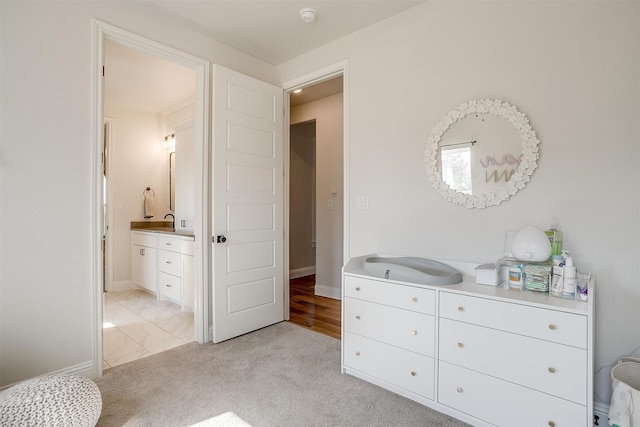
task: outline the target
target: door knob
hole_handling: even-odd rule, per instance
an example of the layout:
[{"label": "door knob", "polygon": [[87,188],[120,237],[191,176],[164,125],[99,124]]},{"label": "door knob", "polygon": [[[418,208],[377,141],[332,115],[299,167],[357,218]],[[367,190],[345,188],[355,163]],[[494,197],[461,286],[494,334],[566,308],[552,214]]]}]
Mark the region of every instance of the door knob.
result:
[{"label": "door knob", "polygon": [[217,243],[225,243],[226,241],[226,237],[223,235],[218,235],[217,238]]}]

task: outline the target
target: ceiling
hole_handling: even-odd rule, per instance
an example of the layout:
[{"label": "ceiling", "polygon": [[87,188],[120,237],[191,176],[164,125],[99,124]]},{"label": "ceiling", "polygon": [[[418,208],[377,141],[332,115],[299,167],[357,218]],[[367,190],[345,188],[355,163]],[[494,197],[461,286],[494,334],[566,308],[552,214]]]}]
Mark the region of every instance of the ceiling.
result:
[{"label": "ceiling", "polygon": [[[147,0],[159,10],[169,14],[176,23],[186,25],[192,29],[227,45],[276,65],[292,59],[308,51],[319,47],[422,3],[427,0],[209,0],[205,1],[185,0]],[[302,8],[314,8],[318,13],[315,21],[308,24],[301,20],[299,13]]]},{"label": "ceiling", "polygon": [[[276,65],[417,5],[427,0],[208,0],[204,1],[188,0],[147,0],[146,4],[169,16],[178,24],[184,25],[220,42]],[[110,41],[105,41],[105,100],[109,104],[165,115],[193,102],[195,98],[195,71]],[[291,94],[291,107],[342,92],[342,77],[308,87],[301,94]],[[308,7],[314,8],[317,12],[317,19],[309,24],[302,21],[299,14],[300,10]]]}]

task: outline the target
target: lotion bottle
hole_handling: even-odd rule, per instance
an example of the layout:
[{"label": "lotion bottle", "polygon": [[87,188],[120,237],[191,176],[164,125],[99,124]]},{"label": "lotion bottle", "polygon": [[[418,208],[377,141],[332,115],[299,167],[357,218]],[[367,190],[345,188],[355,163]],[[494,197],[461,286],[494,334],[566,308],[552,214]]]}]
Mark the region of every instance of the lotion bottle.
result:
[{"label": "lotion bottle", "polygon": [[577,270],[573,263],[572,257],[568,256],[565,260],[565,264],[563,274],[563,286],[562,297],[567,298],[574,299],[575,297],[577,281]]}]

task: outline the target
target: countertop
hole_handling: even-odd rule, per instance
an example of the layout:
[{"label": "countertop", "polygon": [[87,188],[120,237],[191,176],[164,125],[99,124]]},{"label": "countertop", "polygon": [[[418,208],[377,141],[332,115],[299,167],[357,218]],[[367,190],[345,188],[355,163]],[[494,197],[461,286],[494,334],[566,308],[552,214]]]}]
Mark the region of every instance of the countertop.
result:
[{"label": "countertop", "polygon": [[178,236],[193,237],[195,238],[193,231],[187,231],[177,230],[173,227],[173,223],[170,221],[131,221],[130,229],[138,231],[154,232],[158,233],[169,234]]}]

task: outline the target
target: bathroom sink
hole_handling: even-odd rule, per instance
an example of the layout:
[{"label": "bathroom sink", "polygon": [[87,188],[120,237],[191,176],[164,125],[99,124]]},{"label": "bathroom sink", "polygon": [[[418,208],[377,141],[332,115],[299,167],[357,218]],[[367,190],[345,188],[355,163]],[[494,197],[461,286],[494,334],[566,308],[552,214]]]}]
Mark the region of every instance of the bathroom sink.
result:
[{"label": "bathroom sink", "polygon": [[440,262],[428,259],[415,257],[367,257],[364,262],[364,269],[372,275],[376,277],[406,282],[438,286],[443,285],[451,285],[461,283],[463,279],[462,275],[459,271],[452,267]]}]

